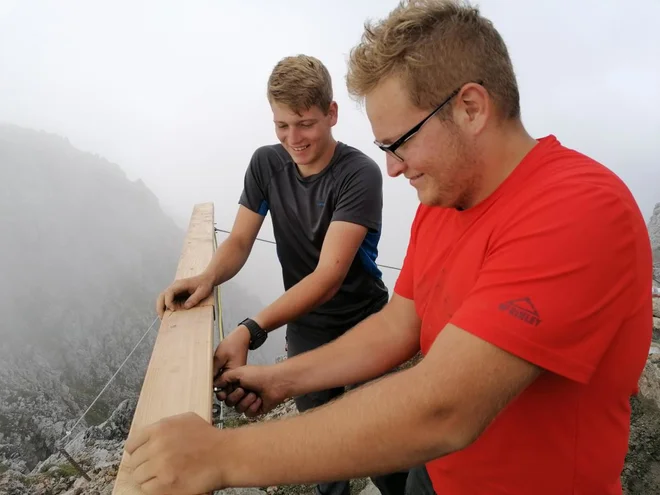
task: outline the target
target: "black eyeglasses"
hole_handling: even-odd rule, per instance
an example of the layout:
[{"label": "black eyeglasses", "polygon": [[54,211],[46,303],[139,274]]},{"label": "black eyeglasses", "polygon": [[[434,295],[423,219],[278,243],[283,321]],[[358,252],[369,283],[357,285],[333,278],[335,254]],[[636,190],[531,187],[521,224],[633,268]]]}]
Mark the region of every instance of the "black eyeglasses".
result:
[{"label": "black eyeglasses", "polygon": [[[399,160],[404,162],[404,159],[396,153],[396,150],[415,135],[429,119],[435,115],[439,111],[454,97],[458,94],[464,85],[454,91],[426,117],[394,142],[390,144],[383,144],[376,140],[373,142],[382,150],[391,154]],[[483,81],[477,81],[477,84],[483,85]]]}]

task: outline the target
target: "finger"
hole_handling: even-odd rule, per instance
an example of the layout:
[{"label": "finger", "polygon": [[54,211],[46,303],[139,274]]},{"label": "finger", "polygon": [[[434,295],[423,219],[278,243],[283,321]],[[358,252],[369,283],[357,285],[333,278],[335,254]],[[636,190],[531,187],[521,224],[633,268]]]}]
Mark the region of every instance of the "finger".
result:
[{"label": "finger", "polygon": [[158,478],[154,477],[144,483],[140,487],[141,491],[146,495],[160,495],[164,493],[164,488],[162,484]]},{"label": "finger", "polygon": [[253,392],[249,392],[235,407],[236,411],[242,413],[246,411],[257,399],[257,395]]},{"label": "finger", "polygon": [[162,321],[162,318],[164,314],[164,294],[160,293],[157,299],[156,306],[156,311],[158,315],[158,316]]},{"label": "finger", "polygon": [[175,286],[172,286],[166,290],[164,294],[164,295],[165,306],[167,310],[174,311],[174,304],[175,290],[176,292]]},{"label": "finger", "polygon": [[249,418],[253,418],[265,413],[265,411],[263,408],[263,399],[258,398],[250,407],[244,414]]},{"label": "finger", "polygon": [[189,309],[197,305],[206,295],[206,287],[201,285],[196,288],[196,289],[190,297],[186,301],[184,305],[184,309]]},{"label": "finger", "polygon": [[236,385],[232,384],[231,384],[224,388],[222,388],[214,387],[214,390],[219,401],[224,401],[228,395],[236,389]]},{"label": "finger", "polygon": [[146,482],[156,477],[155,473],[150,462],[145,462],[133,469],[132,476],[134,481],[139,485],[141,485]]},{"label": "finger", "polygon": [[[218,388],[225,389],[231,385],[239,382],[239,375],[238,368],[231,370],[233,369],[222,370],[218,375],[214,381],[214,385]],[[223,367],[227,363],[221,363]],[[221,362],[220,358],[218,361]]]},{"label": "finger", "polygon": [[125,444],[125,449],[129,455],[133,456],[133,455],[137,449],[145,445],[149,441],[150,435],[150,431],[148,428],[144,428],[136,431],[130,438],[128,438]]},{"label": "finger", "polygon": [[151,444],[144,444],[139,447],[131,454],[129,459],[130,467],[135,471],[139,469],[144,469],[144,465],[147,464],[150,458],[149,452]]},{"label": "finger", "polygon": [[240,401],[245,395],[245,391],[241,388],[238,388],[229,394],[225,401],[225,402],[228,406],[232,407]]},{"label": "finger", "polygon": [[258,415],[263,411],[260,411],[260,410],[263,404],[263,400],[262,399],[258,397],[253,404],[249,407],[247,411],[245,411],[246,416],[250,417],[254,417]]}]

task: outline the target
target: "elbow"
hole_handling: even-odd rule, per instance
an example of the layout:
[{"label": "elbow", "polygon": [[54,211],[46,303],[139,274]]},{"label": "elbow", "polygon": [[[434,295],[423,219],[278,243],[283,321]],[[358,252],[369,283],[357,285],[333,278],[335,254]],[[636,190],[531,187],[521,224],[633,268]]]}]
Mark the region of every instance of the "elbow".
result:
[{"label": "elbow", "polygon": [[[434,459],[463,450],[468,447],[477,440],[483,430],[476,428],[458,414],[445,409],[441,412],[436,411],[423,429],[424,435],[419,440],[421,445],[425,445],[423,457],[426,459]],[[432,435],[429,435],[429,431],[436,432]],[[420,421],[420,425],[426,422]]]},{"label": "elbow", "polygon": [[332,273],[328,270],[318,270],[314,272],[318,277],[318,286],[322,288],[320,304],[322,304],[330,300],[337,294],[341,287],[345,277],[343,273],[339,277],[336,273]]},{"label": "elbow", "polygon": [[445,412],[444,417],[443,426],[437,430],[443,432],[442,448],[447,450],[446,454],[460,451],[467,448],[477,441],[489,425],[491,421],[478,415],[472,414],[465,408],[456,407],[450,409],[450,412]]},{"label": "elbow", "polygon": [[330,285],[329,286],[324,294],[323,301],[324,302],[326,302],[333,298],[338,292],[341,286],[341,281],[337,282],[339,283],[334,283]]},{"label": "elbow", "polygon": [[[421,430],[427,434],[426,439],[420,437],[420,442],[425,443],[429,449],[427,453],[431,459],[463,450],[473,444],[479,438],[489,425],[493,418],[487,417],[483,414],[484,410],[459,397],[455,399],[449,399],[448,395],[439,393],[434,386],[424,391],[423,396],[435,398],[424,402],[423,406],[416,408],[422,416],[417,423],[426,425]],[[423,371],[425,367],[423,362],[411,371],[419,373]],[[425,377],[416,379],[420,382],[428,377],[421,373]],[[429,436],[428,432],[435,432]]]}]

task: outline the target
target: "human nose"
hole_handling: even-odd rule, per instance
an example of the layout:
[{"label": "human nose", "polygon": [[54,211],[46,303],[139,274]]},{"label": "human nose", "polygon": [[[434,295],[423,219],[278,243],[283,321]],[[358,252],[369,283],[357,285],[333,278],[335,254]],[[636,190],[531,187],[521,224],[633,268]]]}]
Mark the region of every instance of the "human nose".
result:
[{"label": "human nose", "polygon": [[386,153],[386,163],[388,175],[392,177],[396,177],[402,174],[406,170],[407,166],[405,162],[394,156],[390,153]]},{"label": "human nose", "polygon": [[302,133],[298,130],[293,129],[289,129],[288,136],[288,141],[290,145],[293,145],[298,144],[301,139],[302,135]]}]

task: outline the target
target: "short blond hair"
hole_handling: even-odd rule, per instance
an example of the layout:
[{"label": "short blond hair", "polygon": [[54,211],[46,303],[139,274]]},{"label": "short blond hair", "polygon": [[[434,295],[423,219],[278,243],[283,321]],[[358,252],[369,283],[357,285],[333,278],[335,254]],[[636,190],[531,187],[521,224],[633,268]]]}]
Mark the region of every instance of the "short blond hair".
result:
[{"label": "short blond hair", "polygon": [[413,104],[421,108],[433,108],[443,101],[449,94],[466,83],[481,81],[490,94],[501,117],[511,119],[520,117],[519,92],[513,68],[506,45],[491,21],[481,16],[478,8],[457,0],[403,0],[384,20],[374,23],[365,22],[365,29],[360,43],[351,50],[347,80],[348,90],[352,97],[362,98],[376,87],[379,82],[391,76],[400,76]]},{"label": "short blond hair", "polygon": [[300,55],[286,57],[279,61],[272,71],[268,81],[267,97],[270,103],[275,102],[286,105],[299,114],[315,105],[319,107],[326,115],[333,99],[332,81],[328,70],[320,60],[312,56],[300,54]]}]

